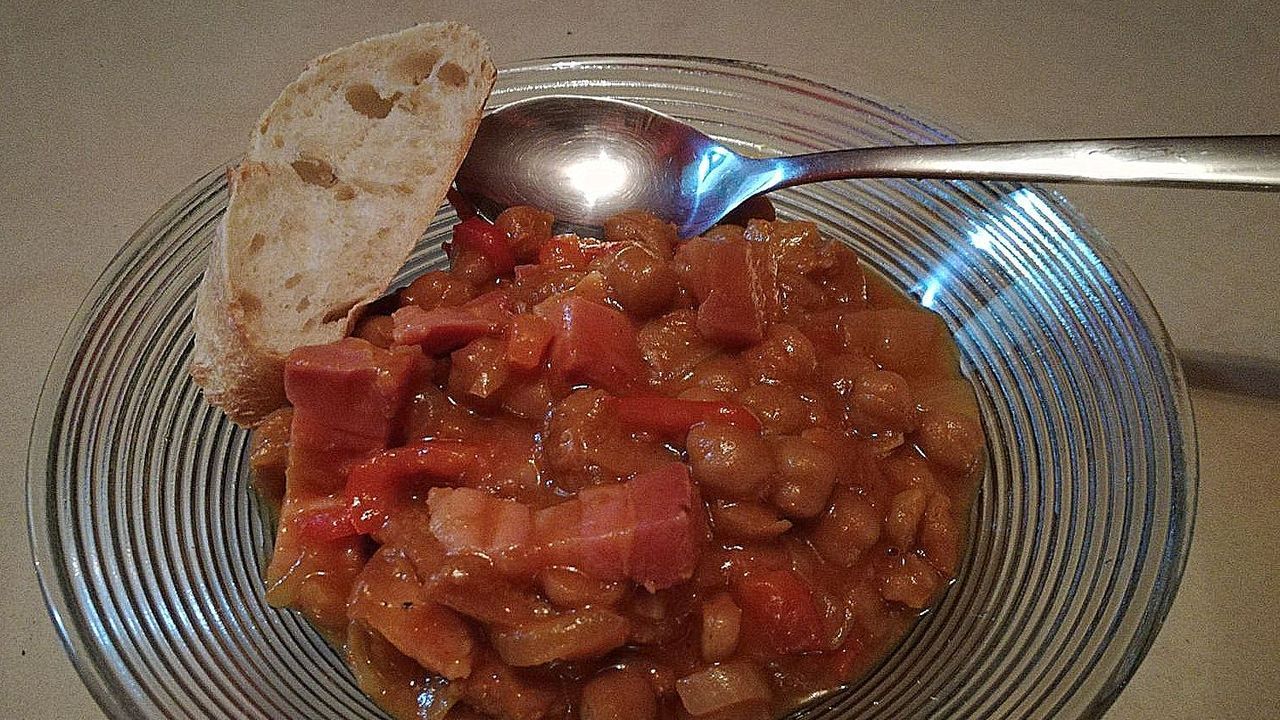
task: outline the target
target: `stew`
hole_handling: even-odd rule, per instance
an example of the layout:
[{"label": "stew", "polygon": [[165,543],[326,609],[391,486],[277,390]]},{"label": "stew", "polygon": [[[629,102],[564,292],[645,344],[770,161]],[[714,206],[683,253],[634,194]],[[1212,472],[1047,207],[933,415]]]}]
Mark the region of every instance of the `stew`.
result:
[{"label": "stew", "polygon": [[471,216],[454,227],[449,270],[427,272],[365,318],[351,338],[293,351],[284,380],[290,404],[257,427],[252,462],[258,489],[278,515],[278,534],[265,579],[270,603],[298,610],[346,654],[361,688],[396,718],[769,718],[859,675],[899,639],[954,575],[965,543],[967,518],[986,446],[971,388],[959,374],[952,342],[940,320],[865,271],[850,248],[822,237],[813,223],[751,217],[681,242],[672,227],[640,212],[610,219],[602,239],[553,234],[550,214],[516,206],[489,223]]}]

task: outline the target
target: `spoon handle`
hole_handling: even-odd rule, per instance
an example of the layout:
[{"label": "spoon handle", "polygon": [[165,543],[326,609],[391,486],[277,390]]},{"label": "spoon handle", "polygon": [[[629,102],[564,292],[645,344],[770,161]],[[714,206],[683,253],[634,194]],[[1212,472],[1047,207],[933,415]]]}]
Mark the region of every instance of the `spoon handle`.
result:
[{"label": "spoon handle", "polygon": [[766,159],[775,188],[825,180],[856,178],[919,178],[1096,183],[1280,191],[1280,135],[1242,135],[979,143],[861,148]]}]

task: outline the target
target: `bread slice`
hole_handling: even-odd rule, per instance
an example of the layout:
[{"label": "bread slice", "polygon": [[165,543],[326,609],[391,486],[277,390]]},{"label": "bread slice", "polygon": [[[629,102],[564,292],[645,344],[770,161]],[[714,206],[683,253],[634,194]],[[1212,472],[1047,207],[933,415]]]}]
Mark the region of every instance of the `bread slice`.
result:
[{"label": "bread slice", "polygon": [[262,115],[243,163],[229,173],[230,202],[216,237],[196,302],[194,355],[190,371],[210,402],[239,424],[251,425],[285,403],[282,375],[284,358],[295,347],[334,341],[349,333],[363,306],[384,291],[436,213],[472,139],[496,75],[485,41],[471,29],[456,23],[440,21],[369,39],[315,59]]}]

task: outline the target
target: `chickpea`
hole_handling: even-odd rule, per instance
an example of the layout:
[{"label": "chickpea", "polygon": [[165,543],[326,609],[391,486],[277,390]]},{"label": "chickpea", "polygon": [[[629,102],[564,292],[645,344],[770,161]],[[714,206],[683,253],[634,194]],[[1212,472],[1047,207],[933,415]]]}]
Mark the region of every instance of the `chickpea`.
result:
[{"label": "chickpea", "polygon": [[934,410],[923,414],[920,420],[916,439],[920,448],[930,461],[945,469],[962,474],[969,474],[976,470],[982,459],[984,448],[984,438],[981,427],[975,418],[940,410]]},{"label": "chickpea", "polygon": [[792,518],[807,518],[816,516],[823,511],[834,486],[837,473],[836,461],[828,452],[801,438],[792,436],[784,436],[775,439],[772,445],[776,474],[771,502],[786,516]]},{"label": "chickpea", "polygon": [[897,373],[885,370],[876,370],[858,375],[855,380],[851,399],[854,407],[880,428],[903,431],[910,431],[915,423],[917,410],[905,379]]},{"label": "chickpea", "polygon": [[709,507],[712,522],[718,535],[737,540],[755,541],[772,539],[792,528],[792,522],[779,518],[775,508],[751,502],[731,502],[717,501]]},{"label": "chickpea", "polygon": [[816,550],[829,562],[845,567],[853,566],[865,552],[879,541],[881,533],[881,517],[879,512],[866,498],[848,489],[840,488],[833,493],[831,505],[819,519],[810,536],[810,540]]},{"label": "chickpea", "polygon": [[757,385],[739,393],[737,400],[748,407],[764,425],[766,432],[776,434],[795,433],[800,431],[811,424],[810,410],[806,402],[791,392],[772,385]]},{"label": "chickpea", "polygon": [[634,242],[646,247],[659,258],[664,259],[671,258],[678,239],[675,226],[665,222],[650,213],[632,210],[624,212],[606,219],[604,227],[606,241],[614,242]]},{"label": "chickpea", "polygon": [[475,296],[475,290],[471,285],[458,279],[448,272],[442,271],[430,271],[420,276],[400,292],[399,301],[401,306],[417,305],[425,310],[429,310],[441,307],[451,307],[464,304]]},{"label": "chickpea", "polygon": [[734,425],[713,422],[695,426],[687,435],[687,448],[693,476],[703,491],[714,497],[732,498],[749,496],[762,487],[773,473],[773,463],[768,447],[758,434]]},{"label": "chickpea", "polygon": [[930,600],[942,583],[942,579],[934,569],[920,557],[914,554],[907,554],[902,558],[902,563],[891,568],[883,575],[880,591],[882,596],[886,601],[897,602],[914,609],[922,609],[928,606]]},{"label": "chickpea", "polygon": [[950,576],[955,573],[959,559],[960,529],[951,512],[951,502],[946,495],[939,493],[930,497],[920,525],[919,536],[919,547],[928,561],[943,574]]},{"label": "chickpea", "polygon": [[495,220],[495,227],[506,234],[518,259],[522,261],[530,261],[537,258],[540,246],[552,236],[552,227],[554,223],[554,216],[546,211],[529,206],[513,206],[503,211]]},{"label": "chickpea", "polygon": [[693,371],[690,381],[694,386],[722,392],[737,392],[746,386],[745,374],[741,363],[736,359],[725,356],[717,356],[701,362]]},{"label": "chickpea", "polygon": [[867,357],[854,353],[841,353],[823,359],[818,372],[820,380],[838,397],[847,398],[852,395],[855,389],[857,378],[866,373],[878,370],[876,363]]},{"label": "chickpea", "polygon": [[633,669],[608,670],[592,679],[583,687],[579,711],[580,720],[652,720],[658,717],[657,699],[651,683],[639,670]]},{"label": "chickpea", "polygon": [[743,354],[758,379],[763,382],[773,382],[803,380],[812,376],[817,367],[816,351],[811,341],[800,330],[788,325],[776,324],[769,329],[768,336],[762,341]]},{"label": "chickpea", "polygon": [[917,532],[929,498],[925,490],[921,488],[909,488],[894,495],[889,502],[889,510],[884,519],[884,533],[888,541],[901,550],[910,550],[915,543]]},{"label": "chickpea", "polygon": [[657,257],[640,245],[631,244],[617,252],[603,270],[604,275],[613,292],[614,299],[630,314],[639,318],[645,318],[658,314],[669,307],[678,290],[677,276],[669,263]]}]

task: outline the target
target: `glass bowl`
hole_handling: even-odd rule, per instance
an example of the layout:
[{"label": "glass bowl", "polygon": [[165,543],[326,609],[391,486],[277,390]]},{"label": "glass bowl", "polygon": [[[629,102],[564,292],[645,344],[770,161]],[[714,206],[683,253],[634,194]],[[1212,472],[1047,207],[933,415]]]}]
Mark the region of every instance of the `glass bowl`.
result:
[{"label": "glass bowl", "polygon": [[[1056,193],[1020,184],[891,180],[823,183],[776,193],[779,213],[816,220],[827,235],[849,242],[871,267],[942,315],[956,336],[964,371],[975,385],[990,444],[989,465],[973,511],[974,536],[956,583],[876,670],[852,686],[800,711],[803,717],[1097,717],[1107,708],[1147,651],[1173,599],[1188,551],[1196,496],[1196,440],[1186,391],[1171,345],[1149,300],[1109,245]],[[374,718],[382,715],[356,688],[341,659],[298,616],[265,606],[260,575],[272,536],[248,483],[245,433],[206,405],[185,371],[192,351],[191,310],[211,239],[227,200],[224,168],[217,168],[176,197],[144,225],[106,269],[61,344],[41,396],[29,457],[29,510],[34,556],[51,612],[78,672],[111,718]],[[791,74],[741,62],[679,57],[609,56],[539,60],[502,71],[490,104],[563,93],[625,98],[683,118],[749,154],[791,153],[846,146],[954,142],[953,135],[898,109]],[[439,246],[454,218],[443,209],[401,277],[443,264]]]}]

